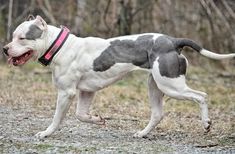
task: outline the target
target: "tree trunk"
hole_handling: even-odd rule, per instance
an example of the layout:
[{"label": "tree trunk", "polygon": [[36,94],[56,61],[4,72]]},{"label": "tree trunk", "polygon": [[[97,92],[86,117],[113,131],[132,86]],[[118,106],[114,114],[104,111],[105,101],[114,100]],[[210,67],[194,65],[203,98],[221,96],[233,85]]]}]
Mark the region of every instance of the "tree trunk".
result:
[{"label": "tree trunk", "polygon": [[8,13],[8,17],[7,30],[7,41],[9,41],[11,36],[11,32],[12,18],[12,12],[13,4],[13,0],[10,0],[9,3],[9,7],[8,11],[9,9]]}]

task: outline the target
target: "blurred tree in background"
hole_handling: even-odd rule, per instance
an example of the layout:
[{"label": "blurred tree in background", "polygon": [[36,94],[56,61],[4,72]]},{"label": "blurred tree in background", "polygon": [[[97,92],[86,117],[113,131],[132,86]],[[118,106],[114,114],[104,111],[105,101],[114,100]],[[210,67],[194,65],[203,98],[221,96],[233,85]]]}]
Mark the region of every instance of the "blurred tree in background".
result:
[{"label": "blurred tree in background", "polygon": [[162,33],[177,37],[188,37],[198,42],[206,48],[213,51],[224,53],[235,51],[235,0],[148,0],[65,0],[0,0],[0,48],[2,48],[2,44],[9,40],[12,32],[29,14],[40,15],[49,23],[57,26],[61,25],[65,25],[70,28],[73,33],[82,37],[91,36],[96,36],[104,38],[138,33],[153,32]]}]

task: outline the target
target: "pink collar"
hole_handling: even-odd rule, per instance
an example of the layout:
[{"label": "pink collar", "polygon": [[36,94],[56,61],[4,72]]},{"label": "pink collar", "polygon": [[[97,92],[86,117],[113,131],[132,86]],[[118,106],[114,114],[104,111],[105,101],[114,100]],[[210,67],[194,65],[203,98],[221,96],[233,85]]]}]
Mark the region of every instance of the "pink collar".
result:
[{"label": "pink collar", "polygon": [[70,31],[67,27],[63,26],[61,26],[61,30],[59,34],[55,40],[48,49],[38,60],[42,65],[46,66],[50,64],[53,58],[63,45],[67,39],[69,35]]}]

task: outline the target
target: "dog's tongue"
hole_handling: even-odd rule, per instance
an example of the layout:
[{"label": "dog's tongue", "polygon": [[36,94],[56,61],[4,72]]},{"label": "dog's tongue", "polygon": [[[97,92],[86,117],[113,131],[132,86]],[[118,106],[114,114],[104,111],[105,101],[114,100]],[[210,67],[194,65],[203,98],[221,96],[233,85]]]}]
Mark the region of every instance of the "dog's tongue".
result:
[{"label": "dog's tongue", "polygon": [[9,59],[8,57],[8,62],[9,64],[13,64],[15,66],[21,65],[25,63],[25,61],[24,61],[22,57],[22,59],[18,57],[17,58],[11,57]]},{"label": "dog's tongue", "polygon": [[26,53],[18,57],[10,57],[8,58],[8,62],[9,64],[13,64],[15,66],[22,65],[28,60],[32,57],[32,54],[29,52]]}]

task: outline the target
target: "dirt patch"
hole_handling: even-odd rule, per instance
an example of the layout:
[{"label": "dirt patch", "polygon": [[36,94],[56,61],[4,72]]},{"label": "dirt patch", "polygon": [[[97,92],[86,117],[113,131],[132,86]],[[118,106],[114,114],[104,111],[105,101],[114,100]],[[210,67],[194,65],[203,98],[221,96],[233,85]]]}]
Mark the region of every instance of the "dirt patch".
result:
[{"label": "dirt patch", "polygon": [[216,153],[235,153],[235,81],[233,77],[235,72],[229,72],[232,77],[227,77],[220,76],[221,72],[210,72],[196,68],[190,68],[188,77],[189,85],[198,90],[206,91],[209,95],[209,111],[213,124],[211,132],[205,135],[203,132],[198,105],[185,101],[178,101],[166,98],[166,102],[164,105],[165,117],[155,130],[150,133],[147,138],[138,139],[131,137],[135,132],[145,127],[149,119],[149,106],[147,101],[146,74],[142,72],[138,72],[131,75],[118,83],[99,92],[92,107],[92,112],[101,114],[106,120],[106,127],[102,127],[80,122],[74,117],[76,102],[73,103],[67,116],[59,130],[49,137],[43,140],[37,140],[34,136],[37,132],[45,129],[50,124],[55,109],[56,91],[51,82],[51,78],[50,74],[46,72],[34,71],[35,67],[28,65],[23,68],[10,68],[6,66],[0,66],[0,107],[0,153]]}]

